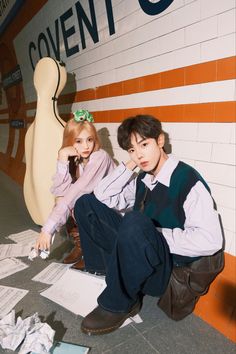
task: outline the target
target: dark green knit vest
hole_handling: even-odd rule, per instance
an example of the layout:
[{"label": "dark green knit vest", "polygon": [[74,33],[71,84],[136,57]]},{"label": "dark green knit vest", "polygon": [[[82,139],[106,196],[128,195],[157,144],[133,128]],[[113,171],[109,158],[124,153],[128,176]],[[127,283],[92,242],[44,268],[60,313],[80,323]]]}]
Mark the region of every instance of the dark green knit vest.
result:
[{"label": "dark green knit vest", "polygon": [[188,194],[194,185],[199,181],[203,183],[209,192],[210,192],[209,188],[206,183],[197,171],[190,166],[180,161],[172,174],[169,188],[159,182],[151,192],[142,181],[146,173],[144,172],[140,173],[137,179],[136,196],[134,207],[134,210],[142,210],[144,214],[148,216],[154,223],[156,227],[169,228],[171,229],[178,228],[184,229],[185,215],[183,206]]}]

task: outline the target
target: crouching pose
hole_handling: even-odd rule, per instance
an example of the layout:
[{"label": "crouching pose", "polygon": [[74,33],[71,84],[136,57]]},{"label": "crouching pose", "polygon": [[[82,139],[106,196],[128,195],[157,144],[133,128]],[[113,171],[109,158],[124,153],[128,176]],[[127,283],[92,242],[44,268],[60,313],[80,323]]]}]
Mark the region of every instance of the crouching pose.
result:
[{"label": "crouching pose", "polygon": [[[94,190],[94,194],[84,195],[75,203],[75,216],[79,227],[86,271],[97,271],[106,273],[106,287],[97,300],[99,306],[84,318],[81,325],[81,330],[88,334],[102,334],[114,331],[129,317],[138,313],[141,307],[142,297],[146,294],[156,297],[162,296],[166,289],[174,266],[184,266],[196,262],[200,259],[214,254],[222,248],[222,234],[218,216],[207,184],[196,170],[172,156],[165,153],[164,148],[164,136],[160,122],[152,116],[142,115],[125,119],[118,129],[118,140],[120,147],[129,152],[130,160],[127,164],[122,163],[99,183]],[[137,167],[141,169],[141,173],[136,177],[133,171]]]},{"label": "crouching pose", "polygon": [[[61,226],[65,224],[68,218],[73,212],[74,205],[76,201],[81,195],[92,192],[99,181],[114,169],[115,165],[112,159],[104,150],[100,148],[100,144],[97,132],[93,124],[93,116],[86,110],[79,110],[74,113],[74,117],[67,122],[64,131],[62,146],[58,153],[58,158],[56,172],[53,178],[53,184],[51,191],[55,196],[57,202],[43,226],[35,245],[36,250],[48,250],[50,247],[52,236]],[[80,266],[83,261],[80,243],[79,232],[73,234],[75,245],[71,253],[64,259],[64,263],[75,263],[72,267],[77,269],[77,261]]]}]

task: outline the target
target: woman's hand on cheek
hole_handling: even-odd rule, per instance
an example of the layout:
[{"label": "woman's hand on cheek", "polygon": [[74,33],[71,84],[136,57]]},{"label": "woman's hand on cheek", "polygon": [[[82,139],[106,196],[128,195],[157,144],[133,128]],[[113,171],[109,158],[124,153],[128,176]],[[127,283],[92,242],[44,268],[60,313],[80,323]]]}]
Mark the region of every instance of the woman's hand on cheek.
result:
[{"label": "woman's hand on cheek", "polygon": [[79,152],[74,148],[76,147],[70,146],[66,147],[65,147],[59,150],[58,155],[58,160],[60,161],[64,161],[62,162],[68,161],[69,157],[75,156],[79,158],[81,156],[77,153]]}]

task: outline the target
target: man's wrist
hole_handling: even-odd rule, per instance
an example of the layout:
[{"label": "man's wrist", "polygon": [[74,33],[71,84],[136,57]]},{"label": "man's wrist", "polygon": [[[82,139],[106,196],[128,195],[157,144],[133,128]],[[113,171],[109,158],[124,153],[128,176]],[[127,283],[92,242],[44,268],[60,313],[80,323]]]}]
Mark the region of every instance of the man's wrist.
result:
[{"label": "man's wrist", "polygon": [[131,160],[129,160],[125,165],[127,169],[131,170],[132,171],[138,166]]}]

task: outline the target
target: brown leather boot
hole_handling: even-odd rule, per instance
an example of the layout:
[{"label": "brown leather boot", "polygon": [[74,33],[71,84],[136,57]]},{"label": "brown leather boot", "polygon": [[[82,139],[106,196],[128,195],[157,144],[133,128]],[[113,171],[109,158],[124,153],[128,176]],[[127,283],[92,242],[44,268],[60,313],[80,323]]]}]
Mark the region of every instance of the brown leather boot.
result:
[{"label": "brown leather boot", "polygon": [[82,251],[81,247],[79,234],[77,226],[70,231],[70,236],[73,237],[74,247],[70,253],[70,254],[66,256],[66,257],[63,261],[63,263],[67,264],[71,264],[77,262],[81,260],[83,254]]},{"label": "brown leather boot", "polygon": [[131,308],[128,312],[114,312],[108,311],[99,306],[97,307],[84,318],[81,324],[81,329],[83,333],[90,335],[102,335],[114,331],[120,327],[124,323],[127,318],[135,316],[139,312],[141,308],[141,302],[138,300]]},{"label": "brown leather boot", "polygon": [[82,271],[86,271],[85,266],[84,260],[82,257],[80,260],[71,266],[71,268]]},{"label": "brown leather boot", "polygon": [[71,216],[69,216],[67,220],[65,225],[67,236],[68,238],[73,237],[73,235],[75,232],[78,233],[77,225],[73,217]]}]

